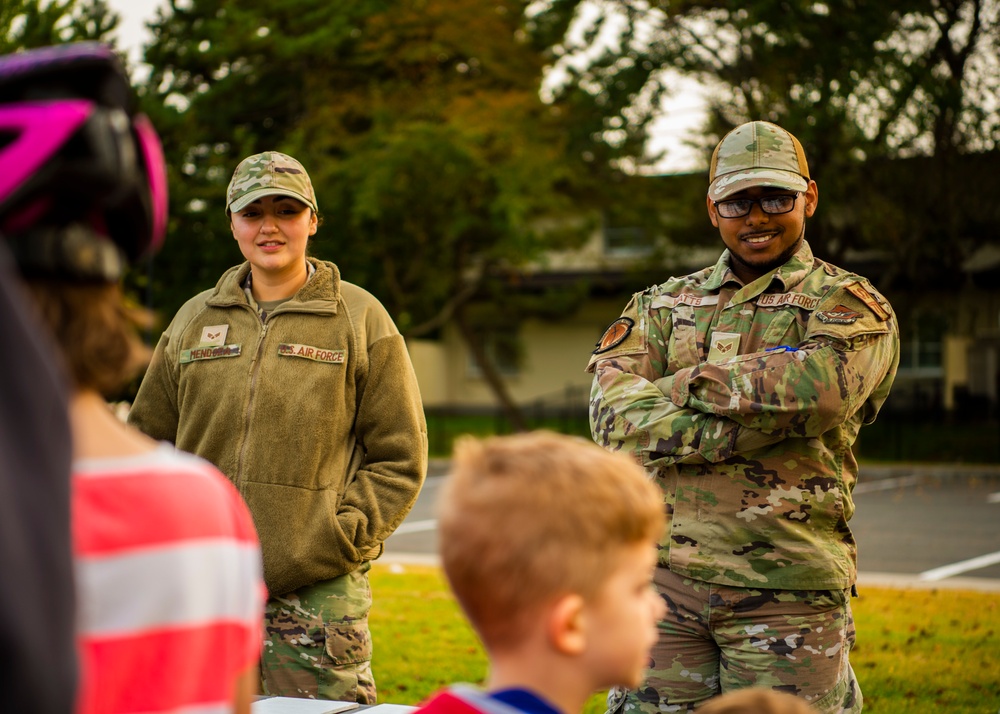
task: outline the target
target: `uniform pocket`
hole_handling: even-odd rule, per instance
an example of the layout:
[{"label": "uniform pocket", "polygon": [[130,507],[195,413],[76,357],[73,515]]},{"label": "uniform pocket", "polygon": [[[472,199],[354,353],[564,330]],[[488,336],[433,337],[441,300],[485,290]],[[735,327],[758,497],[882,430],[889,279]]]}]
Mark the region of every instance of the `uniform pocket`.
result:
[{"label": "uniform pocket", "polygon": [[327,597],[324,608],[324,663],[328,666],[339,667],[369,662],[372,657],[372,642],[368,622],[368,615],[371,605],[371,592],[367,574],[371,567],[371,563],[364,563],[355,570],[329,582],[324,587]]},{"label": "uniform pocket", "polygon": [[361,621],[346,623],[328,623],[324,624],[325,636],[325,645],[324,650],[325,658],[329,664],[336,667],[361,663],[370,661],[372,656],[372,641],[367,619]]}]

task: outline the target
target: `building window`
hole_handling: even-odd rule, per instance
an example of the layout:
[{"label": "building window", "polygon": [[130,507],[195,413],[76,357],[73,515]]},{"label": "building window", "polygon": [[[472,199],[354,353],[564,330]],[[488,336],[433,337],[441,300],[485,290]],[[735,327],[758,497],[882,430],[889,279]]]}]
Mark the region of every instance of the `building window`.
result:
[{"label": "building window", "polygon": [[908,319],[909,328],[905,332],[907,339],[901,339],[898,374],[913,378],[939,378],[943,376],[943,361],[942,338],[949,331],[949,315],[936,310],[918,309]]},{"label": "building window", "polygon": [[941,342],[922,342],[916,338],[899,344],[899,371],[913,371],[940,370],[942,366],[941,351]]},{"label": "building window", "polygon": [[[521,349],[516,328],[512,328],[510,331],[484,330],[479,332],[485,354],[500,374],[505,377],[516,376],[519,372],[521,360]],[[467,373],[468,377],[477,379],[482,377],[482,372],[471,351],[467,350]]]},{"label": "building window", "polygon": [[606,255],[638,257],[647,256],[653,252],[653,242],[648,232],[639,227],[612,227],[604,226],[603,233],[604,251]]}]

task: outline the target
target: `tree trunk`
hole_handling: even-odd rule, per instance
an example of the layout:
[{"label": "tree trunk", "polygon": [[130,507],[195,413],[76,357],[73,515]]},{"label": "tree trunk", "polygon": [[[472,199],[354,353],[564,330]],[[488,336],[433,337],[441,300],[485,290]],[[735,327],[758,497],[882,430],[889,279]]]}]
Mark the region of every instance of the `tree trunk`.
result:
[{"label": "tree trunk", "polygon": [[482,340],[468,322],[464,305],[460,305],[455,309],[454,318],[463,340],[468,347],[482,375],[493,392],[503,412],[509,421],[514,431],[523,432],[528,430],[524,416],[521,410],[509,394],[506,384],[493,363],[486,354]]}]

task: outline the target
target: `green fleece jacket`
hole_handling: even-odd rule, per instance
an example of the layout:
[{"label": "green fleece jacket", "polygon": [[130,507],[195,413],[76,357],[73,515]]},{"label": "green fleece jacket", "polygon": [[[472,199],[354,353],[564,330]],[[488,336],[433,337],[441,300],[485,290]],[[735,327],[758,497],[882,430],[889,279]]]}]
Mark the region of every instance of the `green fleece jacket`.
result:
[{"label": "green fleece jacket", "polygon": [[415,376],[403,339],[385,309],[369,292],[342,280],[334,263],[309,259],[316,271],[294,297],[261,319],[242,287],[250,269],[249,262],[226,271],[214,288],[195,296],[180,309],[160,339],[129,415],[129,422],[156,439],[169,441],[212,462],[234,482],[251,510],[262,546],[265,580],[272,597],[349,572],[381,553],[382,542],[398,527],[414,503],[427,471],[426,425]]}]

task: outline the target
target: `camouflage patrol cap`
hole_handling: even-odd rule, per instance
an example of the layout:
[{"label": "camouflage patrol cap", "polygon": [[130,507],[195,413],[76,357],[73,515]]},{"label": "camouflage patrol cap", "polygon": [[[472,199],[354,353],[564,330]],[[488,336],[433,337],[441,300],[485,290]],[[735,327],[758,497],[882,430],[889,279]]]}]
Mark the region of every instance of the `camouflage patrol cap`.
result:
[{"label": "camouflage patrol cap", "polygon": [[737,192],[756,186],[775,187],[804,192],[809,186],[809,170],[803,149],[799,141],[788,131],[772,123],[761,121],[754,121],[742,125],[729,132],[715,148],[710,166],[708,195],[713,201],[721,200]]},{"label": "camouflage patrol cap", "polygon": [[283,153],[272,151],[266,151],[246,158],[237,166],[227,189],[227,213],[241,210],[255,200],[265,196],[274,195],[290,196],[299,200],[306,204],[314,211],[318,211],[315,195],[309,176],[302,164],[295,159]]}]

